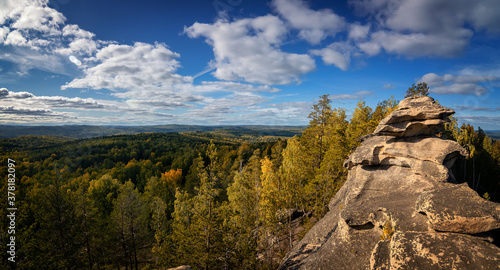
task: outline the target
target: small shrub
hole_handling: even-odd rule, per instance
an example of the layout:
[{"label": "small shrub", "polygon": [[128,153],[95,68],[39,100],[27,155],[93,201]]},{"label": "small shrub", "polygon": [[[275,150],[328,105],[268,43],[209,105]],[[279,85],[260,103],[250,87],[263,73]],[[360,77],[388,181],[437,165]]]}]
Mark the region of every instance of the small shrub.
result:
[{"label": "small shrub", "polygon": [[386,221],[386,222],[383,228],[383,232],[381,236],[381,240],[383,241],[391,239],[391,238],[394,233],[394,229],[390,221]]}]

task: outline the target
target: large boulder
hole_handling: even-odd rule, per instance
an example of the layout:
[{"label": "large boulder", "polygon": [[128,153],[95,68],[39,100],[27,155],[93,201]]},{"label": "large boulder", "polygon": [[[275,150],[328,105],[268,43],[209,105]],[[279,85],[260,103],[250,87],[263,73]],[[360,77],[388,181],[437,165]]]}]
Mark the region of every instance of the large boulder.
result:
[{"label": "large boulder", "polygon": [[396,232],[390,241],[380,241],[375,247],[371,255],[369,269],[385,270],[394,269],[406,270],[423,269],[468,269],[472,270],[479,269],[498,269],[500,265],[500,249],[491,246],[492,244],[473,236],[461,234],[441,233],[411,232]]},{"label": "large boulder", "polygon": [[382,120],[374,132],[374,134],[381,135],[388,135],[400,137],[407,137],[421,135],[431,135],[435,134],[441,130],[442,124],[449,121],[448,116],[452,115],[455,112],[438,104],[430,97],[426,96],[421,96],[423,97],[408,98],[400,102],[397,110],[394,111],[388,116]]},{"label": "large boulder", "polygon": [[431,228],[437,231],[462,233],[471,234],[476,234],[489,231],[500,228],[500,204],[495,203],[485,200],[467,186],[467,184],[455,185],[451,185],[425,192],[420,195],[416,203],[416,211],[426,215]]},{"label": "large boulder", "polygon": [[329,204],[329,211],[284,258],[279,269],[497,269],[500,264],[500,249],[492,243],[491,238],[483,235],[500,227],[500,208],[498,204],[484,200],[465,184],[457,185],[449,170],[457,158],[468,153],[457,143],[434,136],[453,111],[438,104],[429,96],[403,99],[395,111],[381,121],[375,132],[366,138],[344,164],[349,170],[348,179]]}]

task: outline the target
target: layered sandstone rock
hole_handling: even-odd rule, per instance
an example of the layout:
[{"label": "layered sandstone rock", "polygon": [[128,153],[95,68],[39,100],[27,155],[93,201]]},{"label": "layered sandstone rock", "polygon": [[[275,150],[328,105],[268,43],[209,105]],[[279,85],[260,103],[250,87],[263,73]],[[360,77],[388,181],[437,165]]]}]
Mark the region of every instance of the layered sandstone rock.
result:
[{"label": "layered sandstone rock", "polygon": [[193,269],[189,266],[181,266],[177,267],[168,269],[166,270],[191,270]]},{"label": "layered sandstone rock", "polygon": [[382,121],[373,134],[367,137],[345,163],[350,172],[347,181],[329,204],[330,211],[316,224],[282,261],[279,269],[497,269],[500,264],[500,249],[492,243],[493,239],[486,234],[490,231],[500,227],[500,205],[481,198],[465,184],[457,185],[450,169],[457,157],[466,155],[466,151],[458,143],[436,137],[442,126],[454,111],[437,104],[431,97],[416,97],[402,100],[397,109]]}]

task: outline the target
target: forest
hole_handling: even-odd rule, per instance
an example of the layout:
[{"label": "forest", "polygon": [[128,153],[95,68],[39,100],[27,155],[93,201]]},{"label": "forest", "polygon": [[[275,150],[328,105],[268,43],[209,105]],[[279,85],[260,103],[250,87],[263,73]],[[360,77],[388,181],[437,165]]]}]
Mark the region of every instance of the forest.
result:
[{"label": "forest", "polygon": [[[246,140],[245,136],[231,137],[202,132],[190,133],[147,133],[107,136],[88,139],[74,139],[50,136],[25,136],[9,139],[0,139],[1,175],[0,194],[8,194],[7,176],[9,172],[8,160],[15,160],[16,242],[16,269],[165,269],[187,264],[196,269],[275,269],[281,259],[291,248],[328,210],[328,203],[346,180],[347,171],[343,166],[344,159],[361,143],[361,138],[374,130],[380,121],[397,107],[398,101],[393,98],[381,102],[373,109],[360,99],[355,110],[348,113],[344,108],[333,108],[328,95],[322,95],[312,107],[309,124],[300,136],[268,138],[264,140]],[[438,136],[456,141],[468,150],[468,156],[457,161],[453,169],[455,177],[464,182],[486,199],[500,202],[500,142],[490,138],[480,129],[466,124],[459,126],[453,117]],[[1,246],[5,248],[8,241],[7,198],[1,195],[0,212],[4,221],[0,224]],[[2,252],[0,268],[7,269],[12,266],[7,253]]]}]

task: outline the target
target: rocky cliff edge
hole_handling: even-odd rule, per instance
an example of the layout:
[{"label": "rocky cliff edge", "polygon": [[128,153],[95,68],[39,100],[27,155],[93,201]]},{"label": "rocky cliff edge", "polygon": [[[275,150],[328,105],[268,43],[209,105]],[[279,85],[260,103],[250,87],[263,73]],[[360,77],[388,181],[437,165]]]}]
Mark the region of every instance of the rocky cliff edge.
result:
[{"label": "rocky cliff edge", "polygon": [[500,228],[500,205],[483,199],[465,184],[457,184],[450,170],[456,158],[468,154],[458,143],[435,136],[454,111],[437,104],[431,97],[409,97],[401,101],[397,109],[381,121],[374,133],[368,136],[344,164],[349,170],[348,179],[329,204],[329,211],[284,258],[279,269],[500,269],[500,248],[493,244],[493,238],[490,231]]}]

